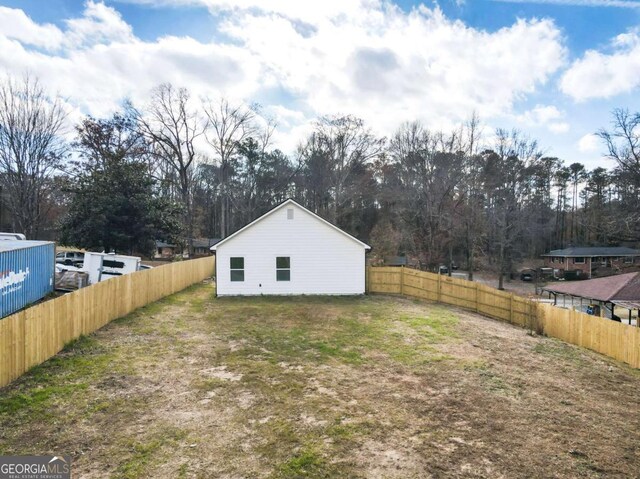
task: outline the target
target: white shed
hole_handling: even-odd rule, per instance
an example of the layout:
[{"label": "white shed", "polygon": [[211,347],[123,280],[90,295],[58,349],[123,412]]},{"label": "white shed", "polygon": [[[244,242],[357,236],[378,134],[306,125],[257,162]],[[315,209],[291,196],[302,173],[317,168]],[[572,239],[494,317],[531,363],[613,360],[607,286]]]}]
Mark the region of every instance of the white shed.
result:
[{"label": "white shed", "polygon": [[365,254],[369,246],[303,207],[293,200],[289,199],[210,248],[216,252],[216,272],[217,292],[218,296],[239,295],[296,295],[300,294],[321,295],[355,295],[365,293]]}]

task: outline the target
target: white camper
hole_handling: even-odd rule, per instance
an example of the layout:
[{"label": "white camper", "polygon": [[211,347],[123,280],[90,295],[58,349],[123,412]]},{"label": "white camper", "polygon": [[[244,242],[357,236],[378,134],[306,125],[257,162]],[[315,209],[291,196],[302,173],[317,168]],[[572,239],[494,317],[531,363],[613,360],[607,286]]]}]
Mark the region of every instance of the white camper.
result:
[{"label": "white camper", "polygon": [[26,240],[26,236],[23,234],[16,233],[0,232],[0,240],[11,240],[9,241],[22,240],[22,241]]},{"label": "white camper", "polygon": [[79,269],[89,274],[89,284],[93,284],[118,276],[135,272],[140,269],[141,258],[137,257],[103,253],[85,252],[83,267]]}]

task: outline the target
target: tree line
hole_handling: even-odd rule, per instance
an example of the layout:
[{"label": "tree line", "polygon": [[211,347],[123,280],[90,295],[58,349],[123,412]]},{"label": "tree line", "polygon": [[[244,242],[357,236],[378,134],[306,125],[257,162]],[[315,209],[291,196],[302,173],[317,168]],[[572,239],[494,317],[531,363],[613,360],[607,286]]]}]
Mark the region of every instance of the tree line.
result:
[{"label": "tree line", "polygon": [[271,145],[277,124],[262,117],[259,106],[234,105],[224,99],[194,98],[187,89],[163,83],[155,88],[145,106],[125,102],[121,110],[108,118],[85,117],[71,129],[62,99],[48,96],[36,78],[8,78],[0,84],[0,223],[3,228],[25,233],[30,238],[47,238],[84,248],[150,253],[157,238],[190,247],[193,237],[222,238],[290,197],[346,231],[372,244],[375,258],[407,254],[426,270],[456,261],[472,272],[479,265],[507,274],[522,258],[534,258],[548,250],[574,245],[612,245],[637,243],[640,235],[640,114],[621,109],[614,111],[611,126],[596,133],[616,167],[587,170],[582,163],[565,164],[561,159],[547,156],[537,142],[519,130],[499,129],[485,133],[476,115],[452,131],[434,131],[419,122],[406,122],[389,139],[376,136],[363,120],[350,115],[319,117],[291,156]]}]

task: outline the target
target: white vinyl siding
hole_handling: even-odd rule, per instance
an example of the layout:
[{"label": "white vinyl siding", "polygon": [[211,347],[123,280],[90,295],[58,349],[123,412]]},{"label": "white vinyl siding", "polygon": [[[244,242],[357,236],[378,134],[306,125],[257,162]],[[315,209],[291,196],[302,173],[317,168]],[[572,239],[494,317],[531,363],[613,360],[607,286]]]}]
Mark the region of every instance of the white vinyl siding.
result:
[{"label": "white vinyl siding", "polygon": [[[221,296],[230,295],[260,295],[331,294],[342,295],[363,294],[365,290],[365,246],[327,224],[296,204],[292,203],[270,213],[216,248],[217,263],[217,294]],[[244,257],[244,282],[230,281],[230,257]],[[278,268],[277,257],[289,257],[289,268]],[[278,270],[288,270],[290,279],[278,281]],[[288,209],[294,209],[293,219],[287,219],[292,216]]]}]

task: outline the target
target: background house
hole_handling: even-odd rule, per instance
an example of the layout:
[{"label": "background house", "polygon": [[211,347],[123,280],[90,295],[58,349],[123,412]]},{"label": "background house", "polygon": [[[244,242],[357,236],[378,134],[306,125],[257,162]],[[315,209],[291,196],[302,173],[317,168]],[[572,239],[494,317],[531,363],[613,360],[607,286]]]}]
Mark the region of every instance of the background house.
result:
[{"label": "background house", "polygon": [[370,247],[293,201],[288,200],[212,247],[216,254],[216,278],[218,295],[247,295],[338,294],[342,295],[363,294],[365,290],[365,254]]},{"label": "background house", "polygon": [[177,249],[177,245],[173,244],[167,243],[163,241],[155,240],[155,248],[154,259],[171,259],[175,256]]},{"label": "background house", "polygon": [[212,254],[211,247],[220,242],[220,238],[193,238],[192,242],[194,253],[193,252],[194,257],[208,256]]},{"label": "background house", "polygon": [[564,271],[569,271],[578,270],[582,271],[590,277],[595,276],[605,276],[640,268],[640,251],[631,248],[623,247],[569,247],[569,248],[558,250],[553,250],[546,254],[542,255],[545,260],[545,266]]}]

